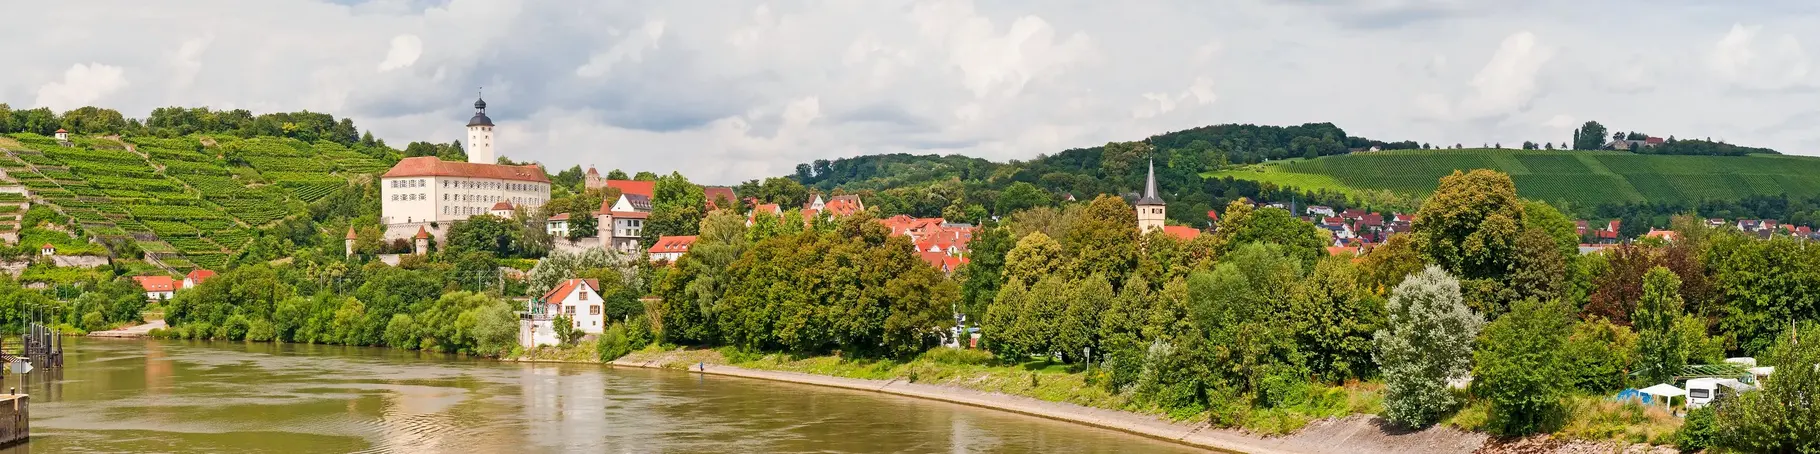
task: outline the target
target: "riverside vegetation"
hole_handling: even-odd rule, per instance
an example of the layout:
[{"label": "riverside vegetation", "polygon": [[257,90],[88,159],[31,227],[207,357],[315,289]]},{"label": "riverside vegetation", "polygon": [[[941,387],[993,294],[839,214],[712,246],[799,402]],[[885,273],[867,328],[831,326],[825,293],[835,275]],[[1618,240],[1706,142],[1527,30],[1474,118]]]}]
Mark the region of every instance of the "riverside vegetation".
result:
[{"label": "riverside vegetation", "polygon": [[[633,176],[656,181],[662,220],[646,233],[701,236],[690,253],[673,265],[601,252],[553,254],[538,219],[595,205],[612,194],[581,189],[578,168],[561,171],[547,212],[506,219],[482,215],[453,225],[446,245],[393,267],[372,258],[400,246],[379,241],[377,184],[349,173],[343,187],[310,200],[283,198],[287,213],[264,215],[200,197],[192,206],[161,201],[144,209],[110,201],[93,209],[115,224],[166,215],[177,225],[227,219],[252,237],[242,249],[218,248],[223,274],[163,305],[168,337],[390,346],[486,356],[597,360],[684,346],[702,357],[753,367],[945,383],[1285,434],[1316,418],[1368,412],[1409,427],[1446,424],[1503,435],[1542,433],[1755,452],[1815,449],[1814,417],[1791,404],[1815,392],[1815,376],[1800,365],[1815,362],[1813,343],[1792,343],[1797,329],[1814,333],[1820,256],[1792,238],[1760,240],[1700,226],[1691,216],[1674,218],[1675,243],[1643,242],[1584,257],[1574,250],[1572,222],[1555,205],[1521,198],[1510,175],[1484,170],[1446,175],[1426,198],[1385,201],[1417,210],[1415,229],[1358,258],[1328,256],[1316,228],[1281,209],[1256,207],[1241,198],[1351,201],[1344,194],[1315,193],[1195,175],[1222,162],[1249,162],[1294,153],[1331,156],[1363,141],[1324,124],[1289,128],[1224,126],[1058,154],[1032,163],[978,165],[968,160],[918,171],[918,157],[871,157],[807,165],[794,176],[750,182],[740,192],[794,207],[812,190],[872,190],[873,212],[842,218],[758,215],[747,227],[743,210],[703,212],[702,190],[678,174]],[[326,140],[385,164],[407,154],[458,157],[457,145],[415,144],[400,152],[313,116],[267,117],[178,109],[112,131],[143,147],[176,145],[219,164],[247,189],[270,184],[287,156],[241,153],[249,170],[239,170],[225,141],[311,157]],[[1692,415],[1686,425],[1656,410],[1602,398],[1686,364],[1710,363],[1730,355],[1752,355],[1781,368],[1762,389]],[[522,352],[514,344],[517,308],[503,296],[533,294],[570,276],[600,278],[613,326],[578,350]],[[1166,235],[1138,235],[1130,205],[1113,195],[1066,203],[1059,194],[1117,193],[1135,187],[1142,158],[1156,152],[1171,157],[1159,173],[1175,221],[1194,221],[1203,208],[1225,205],[1216,233],[1185,242]],[[95,314],[98,326],[134,319],[128,291],[104,287],[145,269],[142,261],[109,245],[114,264],[70,281],[85,283],[76,304],[0,282],[0,296],[54,308],[72,326]],[[967,264],[948,277],[919,261],[904,238],[891,235],[870,219],[895,213],[981,221]],[[983,350],[934,349],[957,311],[981,327]],[[135,159],[169,182],[173,201],[198,188],[150,152]],[[87,225],[61,204],[33,226],[70,232]],[[356,257],[343,257],[340,234],[357,225]],[[92,185],[106,176],[71,164],[69,173]],[[501,278],[501,265],[530,271],[524,281]],[[130,159],[116,153],[90,153],[70,160]],[[112,147],[88,137],[78,153]],[[90,128],[89,112],[64,123]],[[1471,387],[1447,386],[1471,375]],[[75,181],[54,170],[47,180]]]}]

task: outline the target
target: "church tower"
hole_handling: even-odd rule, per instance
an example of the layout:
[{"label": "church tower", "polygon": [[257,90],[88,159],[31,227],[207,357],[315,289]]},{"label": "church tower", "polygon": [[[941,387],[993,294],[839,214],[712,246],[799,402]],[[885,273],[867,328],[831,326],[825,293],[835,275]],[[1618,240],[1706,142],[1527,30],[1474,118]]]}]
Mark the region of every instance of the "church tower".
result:
[{"label": "church tower", "polygon": [[470,163],[497,164],[496,157],[493,146],[493,132],[494,124],[486,114],[486,104],[484,99],[477,99],[474,105],[475,113],[467,125],[468,135],[466,154]]},{"label": "church tower", "polygon": [[1154,170],[1154,161],[1150,160],[1144,193],[1134,204],[1137,220],[1137,226],[1140,234],[1146,234],[1152,231],[1162,230],[1165,224],[1165,203],[1158,195],[1157,187]]}]

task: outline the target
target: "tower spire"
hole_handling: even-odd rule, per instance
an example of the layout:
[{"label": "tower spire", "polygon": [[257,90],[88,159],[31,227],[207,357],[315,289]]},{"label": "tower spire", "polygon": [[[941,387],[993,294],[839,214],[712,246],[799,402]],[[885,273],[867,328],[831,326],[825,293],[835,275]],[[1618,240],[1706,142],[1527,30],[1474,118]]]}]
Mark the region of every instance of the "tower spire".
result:
[{"label": "tower spire", "polygon": [[1156,180],[1154,170],[1154,160],[1152,157],[1149,161],[1145,188],[1141,198],[1134,204],[1139,205],[1164,205],[1163,201],[1158,195]]}]

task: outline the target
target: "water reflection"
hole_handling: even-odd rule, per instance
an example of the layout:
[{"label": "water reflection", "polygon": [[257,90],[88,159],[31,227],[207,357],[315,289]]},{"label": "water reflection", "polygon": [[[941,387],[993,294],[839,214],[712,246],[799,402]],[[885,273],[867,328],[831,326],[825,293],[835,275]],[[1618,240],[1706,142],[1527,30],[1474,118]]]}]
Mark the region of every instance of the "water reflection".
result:
[{"label": "water reflection", "polygon": [[1059,453],[1194,452],[1188,448],[1125,434],[982,409],[868,393],[664,371],[613,369],[593,365],[509,364],[406,351],[329,346],[82,339],[69,341],[65,370],[29,373],[24,385],[33,395],[33,441],[0,454],[32,452],[625,452],[892,452],[1055,452]]}]

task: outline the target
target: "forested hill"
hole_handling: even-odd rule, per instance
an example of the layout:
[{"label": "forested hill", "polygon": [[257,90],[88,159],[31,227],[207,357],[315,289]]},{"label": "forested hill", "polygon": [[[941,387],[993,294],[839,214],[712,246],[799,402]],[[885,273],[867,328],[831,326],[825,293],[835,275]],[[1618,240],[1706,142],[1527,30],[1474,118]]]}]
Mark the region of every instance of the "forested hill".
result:
[{"label": "forested hill", "polygon": [[[1032,206],[1052,204],[1071,194],[1084,199],[1099,194],[1133,194],[1142,188],[1147,160],[1154,156],[1160,189],[1170,204],[1169,217],[1183,224],[1202,225],[1207,211],[1235,197],[1317,199],[1343,205],[1344,197],[1334,194],[1288,194],[1244,180],[1201,179],[1200,173],[1230,165],[1298,157],[1334,156],[1372,147],[1383,149],[1420,148],[1417,142],[1388,142],[1351,136],[1332,123],[1313,123],[1289,127],[1232,124],[1201,127],[1158,135],[1139,142],[1118,142],[1096,147],[1072,149],[1026,161],[1002,163],[961,156],[891,154],[818,161],[799,165],[790,179],[816,190],[870,193],[867,205],[880,207],[885,214],[905,213],[920,216],[941,216],[957,220],[975,220]],[[766,194],[761,182],[748,182],[744,194]]]}]

